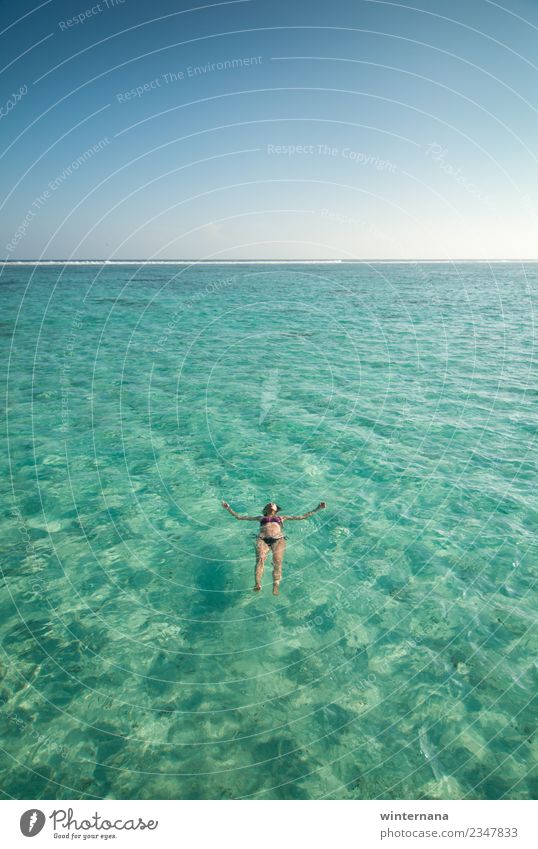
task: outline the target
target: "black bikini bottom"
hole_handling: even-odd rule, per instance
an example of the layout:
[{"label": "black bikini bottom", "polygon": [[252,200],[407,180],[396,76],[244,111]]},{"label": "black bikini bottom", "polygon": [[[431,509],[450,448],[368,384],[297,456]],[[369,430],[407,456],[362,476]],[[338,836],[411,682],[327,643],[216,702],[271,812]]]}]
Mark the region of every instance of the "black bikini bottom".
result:
[{"label": "black bikini bottom", "polygon": [[271,546],[274,542],[284,538],[286,537],[282,536],[278,538],[268,537],[259,537],[259,539],[262,539],[267,545]]}]

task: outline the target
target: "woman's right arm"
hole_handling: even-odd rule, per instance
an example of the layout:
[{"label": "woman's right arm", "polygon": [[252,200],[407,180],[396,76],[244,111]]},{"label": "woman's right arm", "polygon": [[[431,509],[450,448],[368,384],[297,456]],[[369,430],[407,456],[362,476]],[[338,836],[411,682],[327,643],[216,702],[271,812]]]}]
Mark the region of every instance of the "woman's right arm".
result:
[{"label": "woman's right arm", "polygon": [[255,521],[259,521],[261,517],[259,516],[242,516],[235,512],[226,501],[222,501],[222,506],[232,515],[238,520]]}]

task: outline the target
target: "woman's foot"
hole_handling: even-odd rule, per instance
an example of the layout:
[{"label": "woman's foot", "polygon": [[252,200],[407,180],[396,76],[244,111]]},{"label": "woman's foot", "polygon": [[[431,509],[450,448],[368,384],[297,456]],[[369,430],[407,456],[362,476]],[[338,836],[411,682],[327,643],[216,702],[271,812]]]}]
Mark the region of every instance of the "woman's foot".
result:
[{"label": "woman's foot", "polygon": [[261,589],[261,585],[257,584],[253,587],[253,591],[256,592],[260,591]]},{"label": "woman's foot", "polygon": [[276,584],[273,584],[273,589],[272,594],[276,596],[277,595],[279,595],[279,587],[278,583],[274,583]]}]

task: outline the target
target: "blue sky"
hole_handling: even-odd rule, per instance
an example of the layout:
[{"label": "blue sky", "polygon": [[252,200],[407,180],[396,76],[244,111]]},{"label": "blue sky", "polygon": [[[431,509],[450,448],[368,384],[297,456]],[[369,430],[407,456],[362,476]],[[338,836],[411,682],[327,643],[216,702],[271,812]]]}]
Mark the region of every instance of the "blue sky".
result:
[{"label": "blue sky", "polygon": [[354,0],[314,3],[301,0],[249,0],[216,4],[127,0],[23,2],[0,2],[1,75],[0,118],[0,255],[5,258],[352,258],[537,258],[538,148],[538,2],[517,0],[505,5],[487,0],[416,0],[416,4]]}]

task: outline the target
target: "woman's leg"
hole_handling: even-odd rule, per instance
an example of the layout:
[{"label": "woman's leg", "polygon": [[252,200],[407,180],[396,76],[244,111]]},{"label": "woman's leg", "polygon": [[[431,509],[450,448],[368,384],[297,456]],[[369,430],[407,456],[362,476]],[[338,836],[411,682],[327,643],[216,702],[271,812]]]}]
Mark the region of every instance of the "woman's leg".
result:
[{"label": "woman's leg", "polygon": [[286,542],[283,538],[272,544],[273,564],[273,595],[279,595],[279,585],[282,575],[282,568],[284,552],[285,552]]},{"label": "woman's leg", "polygon": [[269,550],[269,547],[262,539],[258,538],[255,545],[256,549],[255,583],[254,591],[259,591],[261,588],[261,583],[264,570],[265,559]]}]

